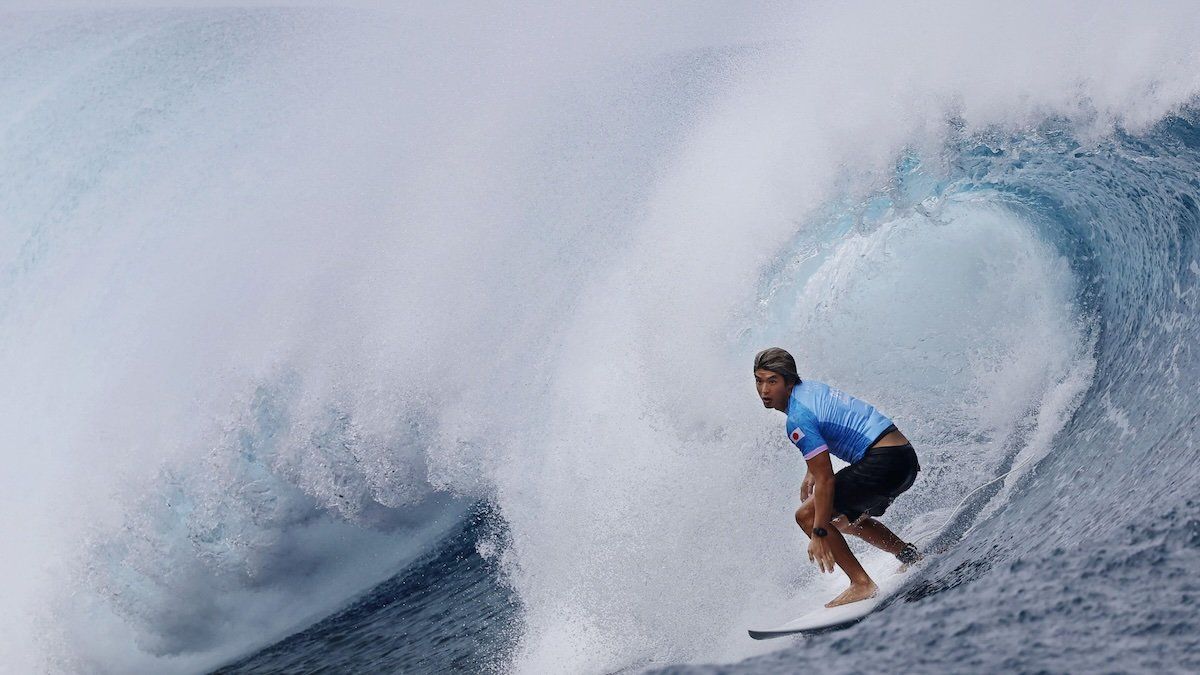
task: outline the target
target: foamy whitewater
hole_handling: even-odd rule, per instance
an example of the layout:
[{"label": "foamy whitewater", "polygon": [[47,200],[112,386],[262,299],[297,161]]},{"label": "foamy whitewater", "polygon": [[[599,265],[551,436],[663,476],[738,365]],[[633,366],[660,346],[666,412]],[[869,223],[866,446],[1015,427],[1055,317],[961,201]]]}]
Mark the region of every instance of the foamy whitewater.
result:
[{"label": "foamy whitewater", "polygon": [[[1200,473],[1196,461],[1200,323],[1200,9],[1191,2],[1132,8],[1092,3],[756,6],[672,2],[520,9],[499,5],[423,9],[215,8],[4,10],[0,36],[0,418],[5,421],[0,497],[0,666],[5,672],[638,672],[1193,671],[1200,669]],[[750,374],[753,353],[773,344],[793,350],[802,372],[878,405],[913,440],[925,471],[883,520],[930,551],[928,562],[895,600],[855,627],[824,636],[752,642],[746,626],[785,619],[838,593],[845,578],[819,575],[792,518],[804,469],[775,411],[761,409]],[[868,568],[883,569],[889,557],[854,543]]]}]

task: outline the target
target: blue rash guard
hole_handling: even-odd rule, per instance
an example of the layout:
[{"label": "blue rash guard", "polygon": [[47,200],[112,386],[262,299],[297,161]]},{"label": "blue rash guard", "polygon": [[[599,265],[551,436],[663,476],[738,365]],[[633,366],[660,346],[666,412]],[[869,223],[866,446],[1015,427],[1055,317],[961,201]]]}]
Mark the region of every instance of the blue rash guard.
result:
[{"label": "blue rash guard", "polygon": [[805,379],[794,386],[788,403],[786,428],[789,438],[801,451],[805,461],[825,451],[851,464],[858,462],[871,444],[894,423],[872,405],[820,382]]}]

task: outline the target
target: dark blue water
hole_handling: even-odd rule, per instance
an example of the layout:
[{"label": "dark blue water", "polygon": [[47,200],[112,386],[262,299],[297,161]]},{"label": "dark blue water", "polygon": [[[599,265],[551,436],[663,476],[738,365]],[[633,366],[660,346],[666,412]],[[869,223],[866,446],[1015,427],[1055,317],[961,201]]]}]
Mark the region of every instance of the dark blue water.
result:
[{"label": "dark blue water", "polygon": [[372,589],[343,610],[258,653],[215,671],[226,674],[295,672],[318,673],[355,672],[497,672],[514,640],[516,598],[498,581],[496,568],[477,554],[479,534],[495,527],[494,520],[480,507],[447,538],[405,572]]}]

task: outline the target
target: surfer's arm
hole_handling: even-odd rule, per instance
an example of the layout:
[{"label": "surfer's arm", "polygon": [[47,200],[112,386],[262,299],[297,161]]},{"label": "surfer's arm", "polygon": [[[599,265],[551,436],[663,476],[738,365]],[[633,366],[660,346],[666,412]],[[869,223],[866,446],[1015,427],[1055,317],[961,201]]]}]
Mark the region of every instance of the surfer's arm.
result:
[{"label": "surfer's arm", "polygon": [[[812,496],[815,483],[818,474],[814,472],[812,460],[821,455],[827,455],[828,445],[820,433],[818,424],[812,413],[803,408],[789,413],[787,428],[789,439],[800,451],[808,464],[808,469],[801,488],[801,500],[806,501]],[[828,465],[830,460],[826,457],[824,461]]]},{"label": "surfer's arm", "polygon": [[832,516],[833,498],[835,482],[829,452],[819,452],[807,460],[808,474],[805,479],[806,483],[812,477],[812,489],[814,521],[812,527],[825,527],[829,525]]}]

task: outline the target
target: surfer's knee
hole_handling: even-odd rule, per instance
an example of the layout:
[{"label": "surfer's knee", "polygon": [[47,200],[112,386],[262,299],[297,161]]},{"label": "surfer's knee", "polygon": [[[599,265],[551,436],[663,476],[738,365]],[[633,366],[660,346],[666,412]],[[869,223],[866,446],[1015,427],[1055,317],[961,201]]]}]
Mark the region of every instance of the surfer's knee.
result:
[{"label": "surfer's knee", "polygon": [[795,513],[795,518],[798,525],[804,528],[806,524],[811,524],[814,516],[814,513],[811,499],[800,506]]}]

